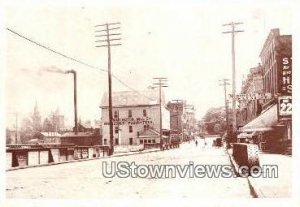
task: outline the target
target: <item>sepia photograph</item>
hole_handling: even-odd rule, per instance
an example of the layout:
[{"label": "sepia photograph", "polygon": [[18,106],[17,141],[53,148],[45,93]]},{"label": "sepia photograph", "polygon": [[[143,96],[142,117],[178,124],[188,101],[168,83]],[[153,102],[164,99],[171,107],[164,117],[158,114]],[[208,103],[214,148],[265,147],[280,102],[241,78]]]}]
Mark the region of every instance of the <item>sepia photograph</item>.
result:
[{"label": "sepia photograph", "polygon": [[[144,201],[170,199],[175,204],[176,199],[196,199],[195,205],[228,206],[221,201],[244,199],[243,206],[250,206],[249,202],[261,201],[265,204],[256,206],[292,206],[293,190],[293,129],[292,114],[293,22],[293,4],[289,1],[248,1],[244,3],[236,1],[177,1],[166,1],[63,1],[56,4],[52,1],[25,3],[7,2],[3,8],[2,47],[4,54],[1,78],[3,97],[3,147],[3,156],[4,198],[0,206],[23,206],[21,201],[25,199],[27,206],[41,206],[37,203],[52,199],[73,201],[73,206],[83,206],[75,200],[100,201],[89,205],[109,205],[109,201],[121,199],[125,206],[126,200],[135,199],[142,206],[154,206]],[[168,202],[157,203],[166,207]],[[276,198],[280,201],[268,204]]]}]

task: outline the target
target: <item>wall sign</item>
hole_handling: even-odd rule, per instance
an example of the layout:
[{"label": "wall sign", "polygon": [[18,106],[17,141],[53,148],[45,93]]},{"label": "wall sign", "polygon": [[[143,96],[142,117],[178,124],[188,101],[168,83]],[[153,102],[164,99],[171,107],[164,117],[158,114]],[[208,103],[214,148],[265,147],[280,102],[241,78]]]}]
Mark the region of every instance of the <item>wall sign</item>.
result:
[{"label": "wall sign", "polygon": [[[135,125],[142,124],[146,125],[149,124],[153,124],[153,123],[150,117],[144,117],[142,118],[127,118],[113,119],[113,125]],[[109,122],[104,122],[104,125],[109,125]]]},{"label": "wall sign", "polygon": [[282,56],[280,59],[278,71],[278,93],[280,93],[282,95],[291,95],[292,93],[292,57],[290,56]]},{"label": "wall sign", "polygon": [[278,116],[279,120],[291,120],[292,114],[292,96],[281,96],[279,97],[278,98]]},{"label": "wall sign", "polygon": [[[252,94],[236,94],[236,100],[239,101],[243,101],[260,100],[267,100],[272,98],[271,93],[254,93]],[[233,94],[229,94],[230,97],[233,98],[232,95]]]}]

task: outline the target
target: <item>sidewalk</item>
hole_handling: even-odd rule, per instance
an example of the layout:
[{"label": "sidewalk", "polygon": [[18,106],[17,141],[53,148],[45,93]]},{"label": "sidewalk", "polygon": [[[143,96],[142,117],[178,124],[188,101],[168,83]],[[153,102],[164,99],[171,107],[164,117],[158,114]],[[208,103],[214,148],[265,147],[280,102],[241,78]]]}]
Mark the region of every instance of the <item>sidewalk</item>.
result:
[{"label": "sidewalk", "polygon": [[[274,197],[278,198],[291,197],[292,195],[291,190],[292,192],[292,158],[293,157],[279,154],[274,154],[264,153],[260,152],[259,154],[260,166],[262,167],[268,165],[274,165],[278,166],[278,173],[277,177],[272,177],[268,178],[268,177],[261,176],[257,178],[250,176],[248,178],[249,183],[250,187],[254,189],[254,194],[258,197],[267,197],[269,198]],[[228,153],[236,171],[237,171],[238,166],[235,162],[232,156],[232,149],[228,149]],[[266,175],[266,171],[265,173],[262,175]]]},{"label": "sidewalk", "polygon": [[281,197],[279,198],[286,197],[292,197],[292,158],[293,157],[279,154],[274,154],[260,153],[259,156],[261,166],[266,165],[278,165],[278,177],[266,178],[262,177],[256,178],[249,176],[248,178],[251,184],[257,193],[258,197]]}]

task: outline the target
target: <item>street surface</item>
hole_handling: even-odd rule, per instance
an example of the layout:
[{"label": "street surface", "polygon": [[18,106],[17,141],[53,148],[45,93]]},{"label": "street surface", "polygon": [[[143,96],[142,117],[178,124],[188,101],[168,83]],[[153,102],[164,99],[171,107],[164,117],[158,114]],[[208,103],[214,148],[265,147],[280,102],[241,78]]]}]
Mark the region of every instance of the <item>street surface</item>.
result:
[{"label": "street surface", "polygon": [[101,170],[102,166],[101,161],[126,161],[130,162],[134,161],[139,164],[149,165],[154,164],[166,165],[171,164],[188,165],[191,160],[197,165],[213,164],[230,165],[230,161],[228,156],[223,148],[214,148],[208,145],[205,148],[201,139],[198,146],[193,142],[182,144],[180,148],[169,150],[128,156],[105,158],[97,160],[78,162],[42,167],[30,168],[6,172],[7,178],[7,186],[6,188],[7,198],[66,198],[71,199],[78,198],[82,199],[113,198],[162,198],[166,197],[171,198],[197,198],[201,197],[210,198],[232,198],[251,197],[248,183],[246,178],[221,178],[210,178],[206,177],[202,178],[166,178],[161,179],[147,178],[104,178]]}]

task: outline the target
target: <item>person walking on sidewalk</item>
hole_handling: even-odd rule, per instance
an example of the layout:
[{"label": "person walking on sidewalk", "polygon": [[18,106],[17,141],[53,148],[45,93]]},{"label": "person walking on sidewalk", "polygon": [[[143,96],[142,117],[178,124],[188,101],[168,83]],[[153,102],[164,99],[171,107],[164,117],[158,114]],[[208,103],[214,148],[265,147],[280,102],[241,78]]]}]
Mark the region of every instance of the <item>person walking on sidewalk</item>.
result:
[{"label": "person walking on sidewalk", "polygon": [[198,144],[198,143],[197,139],[196,141],[195,139],[196,148]]}]

